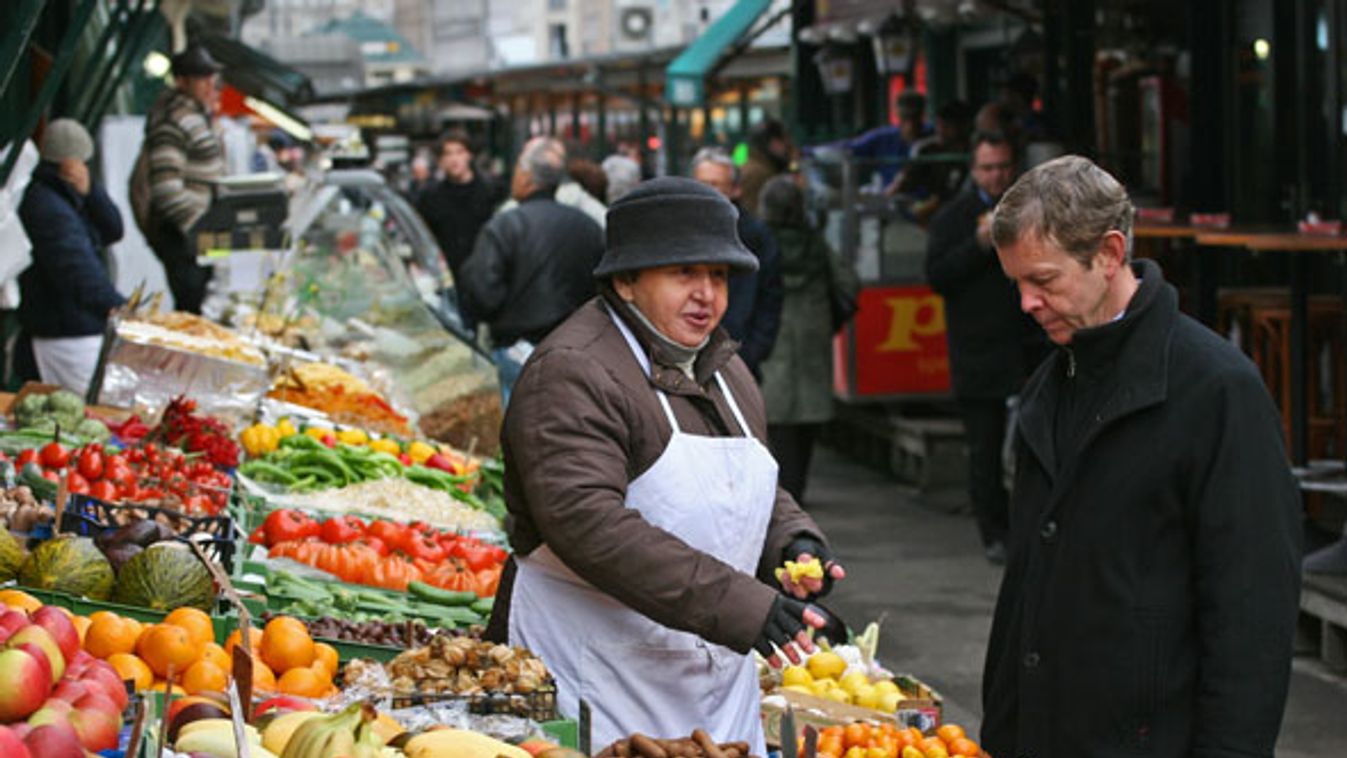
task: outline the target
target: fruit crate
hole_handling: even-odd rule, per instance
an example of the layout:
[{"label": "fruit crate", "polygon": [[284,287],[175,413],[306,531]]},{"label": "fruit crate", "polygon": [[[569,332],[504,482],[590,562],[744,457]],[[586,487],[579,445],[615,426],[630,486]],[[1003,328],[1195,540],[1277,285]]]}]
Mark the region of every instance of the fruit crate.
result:
[{"label": "fruit crate", "polygon": [[540,723],[540,726],[545,733],[561,747],[579,750],[579,730],[577,721],[566,719],[559,719]]},{"label": "fruit crate", "polygon": [[[386,663],[407,650],[403,648],[370,644],[324,637],[314,637],[315,642],[321,642],[332,646],[337,652],[340,663],[359,658],[375,660],[380,663]],[[304,619],[307,624],[309,619]]]},{"label": "fruit crate", "polygon": [[511,715],[525,717],[540,723],[557,721],[560,717],[557,707],[557,691],[554,680],[549,680],[539,689],[527,694],[519,694],[499,692],[486,692],[469,695],[450,693],[399,693],[392,695],[392,709],[406,708],[445,702],[466,702],[469,713],[476,715]]},{"label": "fruit crate", "polygon": [[[5,584],[0,588],[21,590],[47,605],[63,608],[76,615],[87,616],[99,611],[107,611],[145,623],[159,623],[167,616],[168,611],[95,600],[84,597],[76,597],[64,592],[35,588],[17,584]],[[217,642],[223,644],[226,638],[238,625],[237,616],[223,600],[218,600],[215,610],[210,614]]]},{"label": "fruit crate", "polygon": [[126,523],[145,518],[156,520],[174,530],[178,540],[193,542],[200,546],[205,554],[224,567],[227,573],[232,573],[237,535],[233,518],[227,515],[192,517],[176,511],[146,505],[106,503],[86,495],[72,495],[62,517],[61,531],[94,538],[109,529],[115,529]]}]

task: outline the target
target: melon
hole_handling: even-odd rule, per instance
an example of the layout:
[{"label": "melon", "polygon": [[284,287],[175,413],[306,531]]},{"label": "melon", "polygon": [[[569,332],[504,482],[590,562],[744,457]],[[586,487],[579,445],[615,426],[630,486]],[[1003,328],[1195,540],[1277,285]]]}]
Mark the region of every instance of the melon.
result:
[{"label": "melon", "polygon": [[116,602],[161,610],[169,610],[184,606],[190,606],[210,611],[215,587],[211,575],[206,567],[186,545],[175,542],[160,542],[131,557],[121,568],[113,598]]},{"label": "melon", "polygon": [[25,559],[25,551],[17,539],[5,527],[0,527],[0,582],[8,581],[16,577],[21,566]]},{"label": "melon", "polygon": [[106,600],[111,593],[114,581],[114,573],[108,560],[90,538],[62,535],[39,544],[29,555],[20,568],[18,576],[20,584],[30,587],[59,591],[96,600]]}]

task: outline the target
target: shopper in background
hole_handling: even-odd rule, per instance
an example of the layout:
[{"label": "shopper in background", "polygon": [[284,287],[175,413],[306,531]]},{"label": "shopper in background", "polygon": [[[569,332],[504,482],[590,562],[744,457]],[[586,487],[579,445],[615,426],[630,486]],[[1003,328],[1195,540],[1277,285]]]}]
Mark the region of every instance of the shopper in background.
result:
[{"label": "shopper in background", "polygon": [[[536,651],[557,679],[561,713],[575,718],[581,698],[592,708],[593,745],[605,745],[634,732],[669,736],[704,729],[717,741],[744,740],[765,756],[757,668],[748,651],[755,648],[774,665],[813,649],[804,629],[826,624],[824,615],[805,604],[846,574],[832,559],[818,527],[777,484],[777,465],[762,443],[766,423],[760,394],[719,321],[726,311],[730,269],[753,270],[759,260],[739,241],[736,209],[721,194],[687,178],[663,178],[645,182],[611,206],[605,255],[595,272],[602,294],[584,305],[537,347],[519,380],[502,429],[511,543],[516,550],[497,595],[488,636]],[[829,579],[779,583],[772,570],[805,554],[824,561]]]},{"label": "shopper in background", "polygon": [[[218,84],[220,67],[203,47],[193,45],[172,57],[171,64],[175,85],[157,99],[148,112],[140,161],[147,162],[133,173],[131,191],[132,203],[147,241],[164,267],[176,309],[199,314],[213,270],[197,264],[197,244],[190,234],[194,225],[206,213],[212,201],[211,183],[225,174],[224,147],[214,118],[219,99]],[[140,198],[148,198],[147,209]]]},{"label": "shopper in background", "polygon": [[103,248],[123,238],[123,223],[119,212],[103,188],[92,182],[87,164],[94,154],[94,142],[81,123],[71,119],[57,119],[46,126],[40,148],[41,162],[34,171],[18,213],[32,245],[32,263],[19,277],[20,298],[19,317],[23,329],[31,338],[41,381],[59,385],[83,397],[95,372],[109,312],[123,304],[125,299],[116,291],[103,260]]},{"label": "shopper in background", "polygon": [[733,204],[738,212],[737,230],[742,241],[757,258],[760,265],[756,271],[737,272],[730,280],[729,309],[724,317],[723,326],[733,339],[740,343],[739,353],[755,377],[760,375],[760,365],[770,354],[775,344],[780,326],[782,304],[784,297],[777,244],[770,231],[738,202],[740,192],[738,167],[722,148],[708,147],[699,150],[692,159],[690,171],[692,178],[717,190]]},{"label": "shopper in background", "polygon": [[1299,602],[1301,510],[1275,407],[1256,368],[1234,345],[1178,310],[1178,296],[1151,260],[1131,260],[1133,207],[1122,185],[1087,159],[1068,155],[1030,170],[1002,196],[991,221],[991,233],[1004,273],[1018,286],[1020,307],[1038,321],[1058,349],[1025,387],[1020,407],[1009,558],[996,608],[983,681],[982,745],[990,755],[1047,758],[1143,754],[1160,758],[1273,756],[1286,701]]},{"label": "shopper in background", "polygon": [[768,180],[761,193],[760,214],[779,246],[784,293],[780,332],[770,357],[762,365],[762,391],[767,413],[769,445],[780,467],[780,484],[797,502],[802,503],[817,428],[833,418],[831,285],[833,277],[834,255],[820,234],[809,226],[804,205],[804,194],[793,175],[783,174]]},{"label": "shopper in background", "polygon": [[[930,127],[925,123],[926,98],[919,92],[908,90],[903,92],[896,98],[895,109],[898,115],[898,126],[886,125],[872,129],[845,142],[845,146],[852,156],[869,162],[882,187],[888,187],[905,164],[915,143],[930,134]],[[860,167],[864,169],[867,165],[863,162]]]},{"label": "shopper in background", "polygon": [[[969,162],[964,155],[968,152],[974,112],[968,104],[957,99],[943,105],[937,112],[935,134],[917,141],[911,148],[911,160],[886,190],[889,195],[897,195],[912,219],[922,226],[927,226],[938,210],[962,190],[969,173]],[[957,160],[934,160],[939,155],[959,156]]]},{"label": "shopper in background", "polygon": [[607,177],[606,202],[609,206],[636,187],[642,181],[640,164],[623,154],[615,153],[605,158],[601,166]]},{"label": "shopper in background", "polygon": [[741,170],[740,193],[740,205],[758,214],[761,191],[767,180],[790,169],[792,156],[792,146],[784,125],[777,119],[767,119],[757,124],[750,130],[747,159]]},{"label": "shopper in background", "polygon": [[459,307],[466,322],[488,325],[505,402],[528,354],[555,327],[596,292],[591,273],[603,254],[603,231],[583,212],[559,203],[553,196],[565,175],[566,155],[561,141],[548,137],[537,137],[526,144],[517,161],[511,187],[512,196],[519,206],[492,217],[478,236],[472,255],[462,265],[458,281]]},{"label": "shopper in background", "polygon": [[1000,134],[980,133],[974,136],[971,171],[974,183],[936,214],[929,231],[925,268],[928,282],[944,299],[951,378],[967,440],[969,494],[987,559],[996,565],[1005,563],[1005,539],[1008,526],[1007,499],[1001,455],[1007,422],[1007,399],[1018,393],[1026,375],[1024,348],[1030,325],[1018,308],[1014,286],[1005,278],[990,239],[991,210],[1014,178],[1014,153],[1009,143]]},{"label": "shopper in background", "polygon": [[455,283],[459,283],[461,267],[472,253],[479,231],[491,218],[497,205],[503,200],[503,190],[473,170],[473,153],[467,133],[452,129],[440,137],[437,158],[440,180],[422,191],[418,199],[417,208],[434,235]]}]

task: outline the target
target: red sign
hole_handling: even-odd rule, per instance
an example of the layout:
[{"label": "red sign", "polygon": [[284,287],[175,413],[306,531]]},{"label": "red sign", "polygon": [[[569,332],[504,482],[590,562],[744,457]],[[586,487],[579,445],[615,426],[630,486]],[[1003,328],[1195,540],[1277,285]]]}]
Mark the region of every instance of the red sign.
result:
[{"label": "red sign", "polygon": [[834,342],[835,364],[835,388],[841,396],[855,398],[948,393],[950,389],[949,364],[943,299],[925,285],[868,287],[862,290],[858,299],[859,309],[853,322]]}]

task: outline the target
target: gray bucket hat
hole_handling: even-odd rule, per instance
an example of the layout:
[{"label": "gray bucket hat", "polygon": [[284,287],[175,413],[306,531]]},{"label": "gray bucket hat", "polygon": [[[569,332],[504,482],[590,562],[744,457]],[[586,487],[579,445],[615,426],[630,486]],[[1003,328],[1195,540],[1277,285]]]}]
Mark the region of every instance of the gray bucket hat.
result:
[{"label": "gray bucket hat", "polygon": [[86,129],[77,120],[62,118],[51,121],[44,131],[40,147],[40,157],[46,161],[58,163],[68,158],[74,158],[82,162],[88,162],[94,153],[94,142]]},{"label": "gray bucket hat", "polygon": [[663,177],[643,182],[609,206],[606,219],[606,253],[593,273],[596,278],[605,278],[617,273],[664,266],[694,264],[727,264],[734,269],[755,272],[758,268],[758,259],[742,242],[737,231],[738,209],[718,191],[691,179],[679,177]]}]

